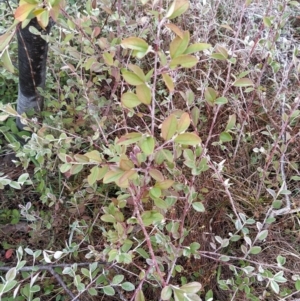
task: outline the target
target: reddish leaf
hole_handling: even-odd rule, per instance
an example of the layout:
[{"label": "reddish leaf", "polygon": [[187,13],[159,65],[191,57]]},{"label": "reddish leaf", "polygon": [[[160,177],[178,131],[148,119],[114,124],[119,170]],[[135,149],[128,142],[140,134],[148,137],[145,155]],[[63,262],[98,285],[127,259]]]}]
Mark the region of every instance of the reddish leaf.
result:
[{"label": "reddish leaf", "polygon": [[179,27],[172,23],[168,23],[170,24],[166,24],[165,26],[170,29],[182,39],[183,37],[183,32]]},{"label": "reddish leaf", "polygon": [[162,173],[159,170],[151,168],[149,171],[150,176],[157,181],[161,181],[160,182],[164,181],[164,177]]},{"label": "reddish leaf", "polygon": [[20,21],[21,22],[25,20],[32,11],[36,8],[36,4],[25,4],[20,6],[16,9],[16,10],[14,15],[16,20]]},{"label": "reddish leaf", "polygon": [[8,249],[5,253],[5,259],[7,259],[11,258],[14,252],[14,249]]}]

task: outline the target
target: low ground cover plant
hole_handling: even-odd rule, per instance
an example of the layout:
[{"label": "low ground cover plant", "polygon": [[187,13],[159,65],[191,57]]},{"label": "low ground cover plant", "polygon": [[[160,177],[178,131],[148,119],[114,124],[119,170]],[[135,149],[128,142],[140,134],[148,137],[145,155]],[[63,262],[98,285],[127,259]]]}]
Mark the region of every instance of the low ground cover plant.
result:
[{"label": "low ground cover plant", "polygon": [[[48,65],[45,90],[38,89],[44,99],[43,112],[18,115],[15,101],[5,97],[0,104],[1,157],[0,170],[1,207],[0,300],[129,300],[133,301],[154,300],[194,301],[199,300],[295,300],[300,297],[299,254],[299,120],[300,110],[299,75],[299,1],[205,1],[193,0],[87,1],[45,1],[23,0],[19,4],[11,3],[11,8],[2,2],[0,7],[3,18],[9,16],[11,24],[1,21],[1,30],[6,30],[16,21],[24,26],[34,17],[43,28],[52,17],[56,21],[50,34],[42,37],[49,42]],[[12,28],[0,39],[2,52],[1,84],[16,98],[16,46]],[[26,124],[21,132],[15,123],[16,116]]]}]

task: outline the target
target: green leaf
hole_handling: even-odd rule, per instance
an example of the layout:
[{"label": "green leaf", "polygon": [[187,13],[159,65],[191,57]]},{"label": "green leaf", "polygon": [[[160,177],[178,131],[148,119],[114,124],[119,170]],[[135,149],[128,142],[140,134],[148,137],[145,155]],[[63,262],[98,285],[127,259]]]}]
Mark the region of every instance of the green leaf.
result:
[{"label": "green leaf", "polygon": [[197,126],[199,121],[200,113],[200,109],[196,106],[192,109],[191,113],[192,121],[194,126]]},{"label": "green leaf", "polygon": [[241,236],[239,235],[233,235],[230,237],[230,241],[235,241],[233,242],[240,240],[241,238]]},{"label": "green leaf", "polygon": [[140,141],[142,137],[142,135],[141,133],[133,132],[131,133],[129,133],[122,136],[121,137],[118,141],[117,144],[120,145],[129,145],[136,142]]},{"label": "green leaf", "polygon": [[241,79],[237,79],[233,84],[233,86],[238,87],[243,87],[254,86],[254,85],[251,79],[247,78],[239,78]]},{"label": "green leaf", "polygon": [[155,155],[155,162],[160,165],[161,164],[165,161],[169,161],[167,162],[172,163],[174,159],[173,160],[173,155],[171,151],[167,149],[160,149]]},{"label": "green leaf", "polygon": [[106,173],[103,179],[103,183],[107,184],[110,183],[117,181],[125,172],[123,170],[117,169],[115,170],[111,170]]},{"label": "green leaf", "polygon": [[105,62],[108,66],[113,66],[114,62],[113,60],[113,56],[108,52],[104,52],[103,54],[103,58]]},{"label": "green leaf", "polygon": [[21,5],[17,8],[14,15],[15,19],[21,22],[25,20],[29,15],[36,7],[36,4],[27,4],[29,3]]},{"label": "green leaf", "polygon": [[172,114],[166,118],[163,122],[161,126],[161,136],[162,136],[164,140],[169,141],[174,135],[176,131],[177,127],[177,121],[176,117]]},{"label": "green leaf", "polygon": [[131,85],[137,86],[143,84],[144,84],[144,80],[142,80],[139,76],[132,72],[128,71],[124,69],[122,69],[122,75],[126,82]]},{"label": "green leaf", "polygon": [[213,53],[212,55],[211,53],[211,58],[219,60],[227,60],[227,57],[220,53]]},{"label": "green leaf", "polygon": [[170,64],[170,68],[173,69],[174,69],[179,65],[184,68],[191,68],[195,66],[198,62],[198,59],[194,56],[187,54],[183,54],[171,60]]},{"label": "green leaf", "polygon": [[148,83],[151,79],[154,72],[154,68],[153,68],[149,71],[148,72],[146,75],[146,80]]},{"label": "green leaf", "polygon": [[201,143],[201,139],[200,138],[197,134],[193,133],[182,133],[184,134],[180,134],[173,140],[177,143],[184,145],[188,145],[195,146]]},{"label": "green leaf", "polygon": [[156,187],[152,187],[149,191],[150,197],[154,199],[157,198],[159,198],[160,197],[162,192],[160,191],[162,190]]},{"label": "green leaf", "polygon": [[212,290],[211,290],[207,291],[207,292],[205,296],[205,301],[213,301],[213,294]]},{"label": "green leaf", "polygon": [[9,186],[15,189],[19,189],[17,190],[21,189],[21,185],[17,182],[15,181],[11,181],[9,184]]},{"label": "green leaf", "polygon": [[135,287],[132,283],[129,282],[125,282],[121,284],[122,289],[126,291],[132,291],[136,288]]},{"label": "green leaf", "polygon": [[17,116],[18,114],[16,110],[12,108],[10,104],[7,104],[4,109],[3,111],[7,113],[8,113],[13,116]]},{"label": "green leaf", "polygon": [[163,175],[159,170],[151,168],[149,171],[150,176],[157,181],[162,181],[164,180],[164,176]]},{"label": "green leaf", "polygon": [[14,67],[11,61],[10,56],[7,48],[3,53],[1,59],[5,68],[9,71],[9,72],[14,73]]},{"label": "green leaf", "polygon": [[32,4],[36,4],[40,1],[38,0],[23,0],[27,3]]},{"label": "green leaf", "polygon": [[226,60],[228,57],[228,52],[226,48],[219,45],[217,45],[215,49],[218,54],[221,54]]},{"label": "green leaf", "polygon": [[111,251],[110,249],[108,256],[109,254],[108,262],[111,262],[116,259],[119,254],[119,251],[114,249],[112,249]]},{"label": "green leaf", "polygon": [[45,30],[49,23],[49,10],[47,9],[43,9],[43,10],[40,14],[39,13],[36,17],[40,26]]},{"label": "green leaf", "polygon": [[136,179],[138,175],[136,171],[134,170],[128,170],[130,171],[125,171],[121,177],[114,182],[120,187],[123,188],[127,188],[129,185],[129,180],[131,180]]},{"label": "green leaf", "polygon": [[130,253],[121,253],[119,257],[119,262],[121,263],[128,264],[132,263],[132,257]]},{"label": "green leaf", "polygon": [[260,246],[255,246],[250,249],[250,254],[254,254],[255,255],[260,253],[262,249]]},{"label": "green leaf", "polygon": [[108,171],[109,170],[108,166],[107,166],[100,168],[98,166],[94,166],[91,170],[90,172],[91,172],[89,176],[87,177],[89,185],[91,186],[97,181],[101,180],[105,175]]},{"label": "green leaf", "polygon": [[168,209],[168,206],[166,202],[160,198],[154,198],[154,204],[159,208],[164,210]]},{"label": "green leaf", "polygon": [[121,98],[121,102],[123,106],[129,109],[132,109],[136,107],[142,103],[138,97],[137,95],[132,92],[126,92],[122,94]]},{"label": "green leaf", "polygon": [[228,262],[230,259],[230,257],[225,255],[222,255],[222,257],[221,255],[219,259],[224,262]]},{"label": "green leaf", "polygon": [[198,292],[202,287],[202,285],[198,282],[190,282],[192,283],[188,283],[180,287],[181,290],[183,291],[187,294],[194,294]]},{"label": "green leaf", "polygon": [[258,239],[262,241],[263,240],[268,236],[268,230],[264,230],[260,232],[257,236]]},{"label": "green leaf", "polygon": [[170,299],[172,295],[172,290],[170,286],[166,286],[162,289],[161,294],[161,299],[164,300],[170,300]]},{"label": "green leaf", "polygon": [[155,139],[152,137],[146,137],[140,144],[140,146],[142,150],[145,154],[147,156],[152,155],[154,151],[155,145]]},{"label": "green leaf", "polygon": [[7,31],[6,33],[0,36],[0,52],[2,52],[7,46],[10,42],[15,33],[15,31],[11,32]]},{"label": "green leaf", "polygon": [[89,162],[89,158],[86,156],[78,154],[75,154],[74,156],[74,160],[78,162],[79,163],[85,163]]},{"label": "green leaf", "polygon": [[225,97],[220,97],[215,100],[215,104],[220,105],[227,104],[228,102],[227,98]]},{"label": "green leaf", "polygon": [[93,288],[89,288],[88,291],[88,293],[92,296],[97,296],[98,294],[97,290],[96,289],[92,287]]},{"label": "green leaf", "polygon": [[133,242],[131,240],[127,239],[126,239],[121,248],[122,252],[127,253],[131,248],[133,244]]},{"label": "green leaf", "polygon": [[161,188],[159,189],[165,190],[171,187],[174,183],[174,181],[172,180],[167,179],[167,180],[160,181],[156,183],[154,187]]},{"label": "green leaf", "polygon": [[274,200],[272,203],[272,207],[275,209],[280,209],[282,205],[282,201],[280,200]]},{"label": "green leaf", "polygon": [[14,267],[12,268],[7,272],[5,276],[5,280],[9,282],[10,281],[14,280],[16,276],[17,272],[16,268]]},{"label": "green leaf", "polygon": [[102,288],[102,289],[104,293],[105,294],[109,296],[113,296],[115,295],[115,291],[113,287],[109,286],[106,286]]},{"label": "green leaf", "polygon": [[72,166],[72,164],[66,163],[65,163],[61,165],[60,168],[61,173],[64,173],[70,170]]},{"label": "green leaf", "polygon": [[185,51],[184,54],[189,54],[194,53],[196,52],[205,50],[211,48],[211,44],[203,43],[196,43],[194,44],[193,44],[189,46],[188,47]]},{"label": "green leaf", "polygon": [[144,226],[148,226],[152,224],[162,223],[160,222],[162,222],[164,218],[162,214],[161,214],[156,211],[152,210],[153,211],[144,211],[142,214],[142,218],[144,225]]},{"label": "green leaf", "polygon": [[163,72],[162,76],[165,83],[165,84],[170,92],[174,92],[174,84],[173,80],[168,74],[164,73]]},{"label": "green leaf", "polygon": [[169,24],[165,24],[166,27],[170,29],[177,35],[182,39],[183,39],[183,31],[176,25],[172,23],[167,23]]},{"label": "green leaf", "polygon": [[2,289],[0,284],[0,291],[1,293],[5,293],[13,289],[18,282],[16,280],[12,280],[7,282],[6,283],[4,288],[4,285],[3,285]]},{"label": "green leaf", "polygon": [[142,248],[138,248],[137,250],[136,248],[137,253],[142,256],[142,257],[146,259],[150,258],[149,254],[143,249]]},{"label": "green leaf", "polygon": [[136,94],[140,102],[146,105],[150,105],[151,103],[151,89],[145,84],[143,84],[136,87]]},{"label": "green leaf", "polygon": [[190,244],[190,250],[193,255],[200,247],[200,244],[198,242],[194,242]]},{"label": "green leaf", "polygon": [[207,163],[208,162],[207,158],[203,157],[205,158],[202,158],[200,162],[198,167],[199,171],[204,172],[202,171],[206,171],[210,168],[209,167]]},{"label": "green leaf", "polygon": [[284,257],[280,255],[278,255],[277,258],[277,262],[279,267],[282,267],[286,262],[286,257]]},{"label": "green leaf", "polygon": [[1,114],[0,117],[0,122],[2,122],[6,120],[11,116],[7,114]]},{"label": "green leaf", "polygon": [[145,75],[142,69],[138,66],[133,64],[129,64],[128,67],[131,71],[133,71],[135,75],[139,77],[143,82],[146,82],[147,80]]},{"label": "green leaf", "polygon": [[85,156],[88,157],[90,162],[92,162],[101,163],[102,161],[101,155],[99,151],[94,150],[86,153],[85,152]]},{"label": "green leaf", "polygon": [[192,205],[195,211],[196,210],[198,212],[205,212],[205,208],[203,204],[200,202],[196,202],[192,203]]},{"label": "green leaf", "polygon": [[187,299],[186,299],[184,295],[184,291],[183,293],[180,289],[175,289],[173,290],[175,301],[191,301]]},{"label": "green leaf", "polygon": [[287,280],[283,275],[283,271],[280,271],[276,273],[273,278],[275,282],[276,281],[278,283],[283,283],[287,282]]},{"label": "green leaf", "polygon": [[195,96],[194,92],[190,89],[188,89],[185,94],[185,97],[182,98],[186,99],[187,102],[190,106],[195,105]]},{"label": "green leaf", "polygon": [[25,181],[29,178],[29,174],[27,173],[23,173],[25,174],[20,175],[17,181],[18,183],[23,184],[24,184]]},{"label": "green leaf", "polygon": [[229,119],[226,126],[225,131],[225,132],[229,131],[235,126],[236,122],[236,115],[234,114],[232,115],[231,116],[230,114]]},{"label": "green leaf", "polygon": [[174,59],[183,54],[187,48],[190,40],[190,35],[189,31],[185,31],[183,34],[183,38],[181,38],[178,36],[176,36],[170,44],[170,55],[172,59]]},{"label": "green leaf", "polygon": [[217,91],[210,87],[207,87],[205,90],[205,94],[204,92],[205,99],[210,106],[213,106],[215,104],[215,100],[216,100],[218,94]]},{"label": "green leaf", "polygon": [[92,72],[95,67],[96,69],[95,65],[96,67],[99,63],[98,62],[98,58],[93,56],[94,57],[91,57],[87,58],[84,64],[83,65],[86,70],[92,70]]},{"label": "green leaf", "polygon": [[191,121],[189,114],[185,112],[185,113],[182,114],[178,122],[177,127],[177,132],[179,133],[183,133],[189,128]]},{"label": "green leaf", "polygon": [[270,17],[265,16],[264,18],[263,16],[263,22],[266,27],[271,27],[272,26],[272,22]]},{"label": "green leaf", "polygon": [[161,50],[159,51],[158,52],[158,53],[160,61],[161,66],[164,67],[167,65],[168,61],[167,62],[167,57],[163,51]]},{"label": "green leaf", "polygon": [[120,284],[124,279],[124,275],[115,275],[113,278],[112,282],[111,283],[111,284],[116,285]]},{"label": "green leaf", "polygon": [[228,133],[227,132],[223,132],[219,135],[221,136],[219,137],[221,142],[223,143],[225,142],[229,142],[233,140],[232,136]]},{"label": "green leaf", "polygon": [[[132,52],[133,57],[138,57],[136,58],[141,59],[149,52],[147,51],[136,51],[136,50]],[[150,46],[149,49],[151,49]]]},{"label": "green leaf", "polygon": [[69,171],[71,175],[73,175],[77,174],[83,169],[83,165],[81,164],[76,164],[78,165],[73,165],[70,170],[71,171]]},{"label": "green leaf", "polygon": [[137,50],[139,52],[146,53],[149,47],[149,45],[143,39],[135,37],[130,37],[123,40],[122,39],[121,46],[125,49]]},{"label": "green leaf", "polygon": [[297,281],[296,279],[295,286],[296,290],[299,291],[300,291],[300,279],[298,279]]},{"label": "green leaf", "polygon": [[277,294],[278,294],[280,290],[279,286],[277,282],[271,279],[270,281],[270,285],[273,291]]},{"label": "green leaf", "polygon": [[109,214],[105,214],[101,216],[101,220],[103,220],[105,222],[112,223],[116,222],[116,221],[115,217]]},{"label": "green leaf", "polygon": [[142,290],[138,289],[140,290],[137,290],[137,291],[134,301],[145,301],[145,298]]},{"label": "green leaf", "polygon": [[171,5],[166,15],[166,18],[170,19],[170,20],[175,18],[181,15],[185,12],[186,12],[189,7],[189,1],[187,0],[175,0]]},{"label": "green leaf", "polygon": [[[90,272],[87,268],[81,268],[81,273],[88,278],[90,278],[91,277]],[[60,255],[58,258],[61,257]],[[60,252],[63,253],[61,255],[64,253]]]},{"label": "green leaf", "polygon": [[39,285],[35,285],[30,288],[31,293],[39,292],[41,288],[40,287]]}]

